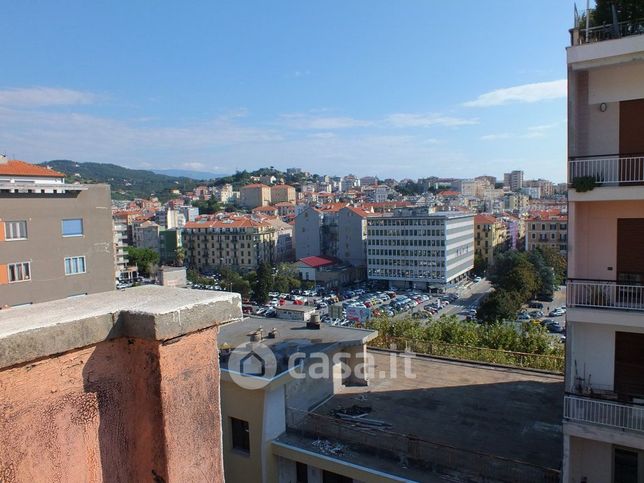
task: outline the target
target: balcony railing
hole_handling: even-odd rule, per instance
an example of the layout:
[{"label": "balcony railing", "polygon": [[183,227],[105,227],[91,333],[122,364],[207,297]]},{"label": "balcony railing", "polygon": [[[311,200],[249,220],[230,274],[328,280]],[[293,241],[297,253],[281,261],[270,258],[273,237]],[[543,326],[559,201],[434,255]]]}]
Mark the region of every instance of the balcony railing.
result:
[{"label": "balcony railing", "polygon": [[583,23],[579,28],[575,28],[571,30],[571,43],[573,46],[604,41],[614,39],[635,35],[644,34],[644,19],[637,19],[620,22],[616,24],[605,24],[597,26],[593,26],[587,29]]},{"label": "balcony railing", "polygon": [[644,432],[644,406],[609,401],[571,395],[566,395],[564,401],[564,419],[571,421],[590,423],[615,428],[640,432]]},{"label": "balcony railing", "polygon": [[567,288],[567,303],[568,307],[577,307],[604,308],[637,311],[644,311],[644,286],[640,285],[617,284],[617,282],[607,281],[569,280]]},{"label": "balcony railing", "polygon": [[644,155],[621,156],[617,155],[608,155],[604,156],[580,157],[572,158],[569,162],[569,183],[574,184],[575,179],[585,177],[592,177],[598,186],[609,186],[639,184],[644,184]]}]

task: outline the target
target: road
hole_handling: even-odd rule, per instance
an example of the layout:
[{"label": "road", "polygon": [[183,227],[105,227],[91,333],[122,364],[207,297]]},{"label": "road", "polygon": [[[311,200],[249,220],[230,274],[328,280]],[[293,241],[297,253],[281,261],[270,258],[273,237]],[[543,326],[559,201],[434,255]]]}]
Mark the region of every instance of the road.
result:
[{"label": "road", "polygon": [[460,315],[464,308],[469,307],[477,308],[483,297],[488,293],[489,293],[492,287],[490,282],[485,279],[477,283],[474,283],[467,288],[458,291],[459,299],[456,300],[451,304],[439,311],[438,316],[445,315],[456,315],[465,318],[465,316]]}]

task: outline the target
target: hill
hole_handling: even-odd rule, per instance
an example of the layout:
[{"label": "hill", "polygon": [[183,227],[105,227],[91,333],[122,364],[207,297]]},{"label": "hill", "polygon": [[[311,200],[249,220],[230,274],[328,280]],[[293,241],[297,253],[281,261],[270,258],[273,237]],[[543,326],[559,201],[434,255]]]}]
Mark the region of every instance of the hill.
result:
[{"label": "hill", "polygon": [[146,170],[135,170],[112,164],[86,162],[82,163],[69,160],[53,160],[39,164],[48,166],[65,174],[69,182],[96,183],[107,183],[111,185],[112,191],[112,198],[118,200],[140,198],[147,198],[153,194],[163,201],[171,198],[171,190],[178,189],[182,192],[189,191],[201,183],[197,180],[183,176],[182,177],[159,174]]}]

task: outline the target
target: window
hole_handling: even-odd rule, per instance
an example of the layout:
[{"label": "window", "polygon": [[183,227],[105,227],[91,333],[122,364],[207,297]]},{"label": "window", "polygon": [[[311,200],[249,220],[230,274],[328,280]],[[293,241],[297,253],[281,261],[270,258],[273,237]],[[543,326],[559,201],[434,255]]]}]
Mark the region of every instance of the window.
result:
[{"label": "window", "polygon": [[27,239],[27,221],[6,221],[5,224],[5,240],[22,240]]},{"label": "window", "polygon": [[17,282],[26,281],[30,280],[30,262],[20,262],[16,263],[8,264],[8,275],[9,283]]},{"label": "window", "polygon": [[67,219],[62,221],[62,235],[66,237],[69,236],[83,236],[83,219]]},{"label": "window", "polygon": [[232,445],[234,449],[241,451],[248,454],[250,453],[249,430],[249,425],[247,421],[246,421],[231,417],[232,437]]},{"label": "window", "polygon": [[64,259],[65,267],[65,275],[71,275],[78,274],[86,272],[86,265],[84,256],[80,256],[76,257],[68,257]]}]

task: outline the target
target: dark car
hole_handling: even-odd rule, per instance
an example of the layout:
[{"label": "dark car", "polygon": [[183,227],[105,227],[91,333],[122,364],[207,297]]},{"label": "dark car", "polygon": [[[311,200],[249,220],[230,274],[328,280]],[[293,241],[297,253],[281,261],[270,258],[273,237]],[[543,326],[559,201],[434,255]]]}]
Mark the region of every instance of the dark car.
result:
[{"label": "dark car", "polygon": [[529,305],[530,308],[538,309],[542,309],[544,308],[544,304],[540,302],[532,301]]}]

